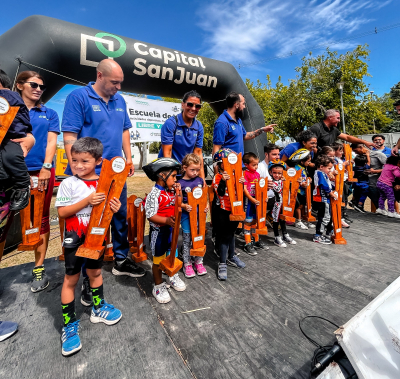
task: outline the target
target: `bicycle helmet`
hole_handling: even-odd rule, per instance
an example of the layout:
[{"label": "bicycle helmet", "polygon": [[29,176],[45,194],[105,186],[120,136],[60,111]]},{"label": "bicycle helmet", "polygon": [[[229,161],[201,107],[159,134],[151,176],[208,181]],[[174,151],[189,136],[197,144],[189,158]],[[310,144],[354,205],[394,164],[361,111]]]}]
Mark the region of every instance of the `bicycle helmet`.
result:
[{"label": "bicycle helmet", "polygon": [[[173,158],[163,158],[158,158],[153,161],[145,166],[143,166],[143,170],[149,179],[156,182],[158,178],[161,178],[165,184],[167,180],[174,170],[179,172],[181,169],[181,164]],[[169,171],[169,172],[165,179],[158,174],[162,171]]]},{"label": "bicycle helmet", "polygon": [[294,165],[301,164],[301,163],[309,158],[311,154],[310,151],[304,148],[301,148],[293,153],[290,157],[289,159],[292,164]]},{"label": "bicycle helmet", "polygon": [[236,154],[234,151],[228,148],[223,148],[216,152],[213,157],[213,162],[216,163],[221,163],[223,158],[227,158],[229,154],[233,153]]},{"label": "bicycle helmet", "polygon": [[269,173],[274,167],[282,167],[285,171],[286,169],[286,163],[281,160],[277,159],[277,160],[270,161],[268,165],[268,169]]}]

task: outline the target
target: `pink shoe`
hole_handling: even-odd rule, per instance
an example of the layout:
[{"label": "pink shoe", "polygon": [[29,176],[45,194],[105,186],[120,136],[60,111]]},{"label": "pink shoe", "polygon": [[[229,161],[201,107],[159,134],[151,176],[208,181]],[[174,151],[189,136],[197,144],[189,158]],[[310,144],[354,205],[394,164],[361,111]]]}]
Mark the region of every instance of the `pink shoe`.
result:
[{"label": "pink shoe", "polygon": [[205,267],[204,267],[202,263],[194,263],[194,268],[199,276],[207,274],[207,271]]},{"label": "pink shoe", "polygon": [[196,276],[196,275],[193,269],[192,264],[188,263],[183,265],[183,272],[186,278],[191,278]]}]

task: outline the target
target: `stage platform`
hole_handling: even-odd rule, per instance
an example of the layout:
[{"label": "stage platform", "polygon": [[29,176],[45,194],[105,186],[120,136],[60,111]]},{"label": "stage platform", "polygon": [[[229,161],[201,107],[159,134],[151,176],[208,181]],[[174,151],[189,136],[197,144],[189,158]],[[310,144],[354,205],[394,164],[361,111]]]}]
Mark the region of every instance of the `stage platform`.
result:
[{"label": "stage platform", "polygon": [[[272,244],[272,232],[264,239],[270,250],[259,251],[257,256],[251,257],[241,251],[242,241],[237,239],[237,248],[247,267],[241,270],[228,266],[228,281],[220,282],[216,277],[217,260],[209,234],[205,263],[208,275],[185,280],[188,289],[181,293],[170,290],[172,301],[165,305],[158,304],[151,295],[152,283],[150,272],[144,277],[138,279],[112,276],[110,262],[104,265],[105,296],[107,300],[122,310],[123,318],[117,325],[91,324],[89,320],[90,310],[77,302],[77,312],[81,320],[81,337],[83,348],[79,353],[69,358],[62,357],[60,343],[61,318],[60,295],[63,276],[63,263],[51,258],[45,262],[51,284],[44,292],[32,294],[29,285],[32,263],[0,270],[0,320],[13,320],[20,324],[18,333],[0,344],[0,378],[152,378],[202,378],[254,378],[293,379],[308,378],[310,362],[314,348],[302,335],[298,326],[299,320],[308,315],[322,316],[340,325],[344,324],[400,275],[399,246],[400,221],[370,214],[363,215],[349,212],[354,220],[350,229],[343,231],[348,245],[320,245],[312,242],[312,231],[302,231],[288,226],[289,234],[297,240],[297,245],[280,249]],[[321,344],[332,342],[334,327],[320,321],[306,320],[304,330]],[[142,266],[150,270],[148,261]]]}]

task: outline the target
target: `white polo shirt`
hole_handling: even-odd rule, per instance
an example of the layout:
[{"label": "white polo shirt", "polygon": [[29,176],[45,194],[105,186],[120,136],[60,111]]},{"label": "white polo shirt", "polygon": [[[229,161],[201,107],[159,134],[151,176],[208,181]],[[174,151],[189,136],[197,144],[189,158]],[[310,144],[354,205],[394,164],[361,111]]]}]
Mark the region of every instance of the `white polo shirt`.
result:
[{"label": "white polo shirt", "polygon": [[[260,175],[260,177],[265,179],[266,177],[268,180],[272,180],[268,170],[268,163],[265,162],[265,160],[261,161],[263,162],[259,162],[258,166],[257,171]],[[268,192],[268,198],[273,198],[275,195],[272,189],[269,189]]]}]

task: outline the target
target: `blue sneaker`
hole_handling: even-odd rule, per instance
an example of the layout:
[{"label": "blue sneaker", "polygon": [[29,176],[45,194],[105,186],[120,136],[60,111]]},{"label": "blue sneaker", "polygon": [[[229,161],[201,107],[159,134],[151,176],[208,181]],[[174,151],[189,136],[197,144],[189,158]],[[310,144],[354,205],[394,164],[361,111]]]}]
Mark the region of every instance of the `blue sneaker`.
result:
[{"label": "blue sneaker", "polygon": [[93,323],[97,323],[102,322],[108,325],[112,325],[115,324],[121,319],[122,315],[121,311],[118,309],[116,309],[113,305],[106,303],[103,299],[100,304],[101,306],[100,308],[96,310],[93,306],[92,310],[90,320]]},{"label": "blue sneaker", "polygon": [[62,342],[62,355],[67,356],[71,355],[79,351],[82,347],[79,335],[79,320],[74,322],[67,325],[62,328],[62,334],[61,338]]},{"label": "blue sneaker", "polygon": [[244,268],[246,267],[245,263],[238,258],[237,255],[235,255],[231,258],[228,258],[227,260],[227,264],[232,266],[235,267],[240,268]]},{"label": "blue sneaker", "polygon": [[218,266],[218,273],[217,275],[219,280],[227,280],[227,265],[224,263],[219,263]]},{"label": "blue sneaker", "polygon": [[14,322],[6,321],[0,321],[0,341],[2,341],[13,335],[18,329],[18,324]]}]

